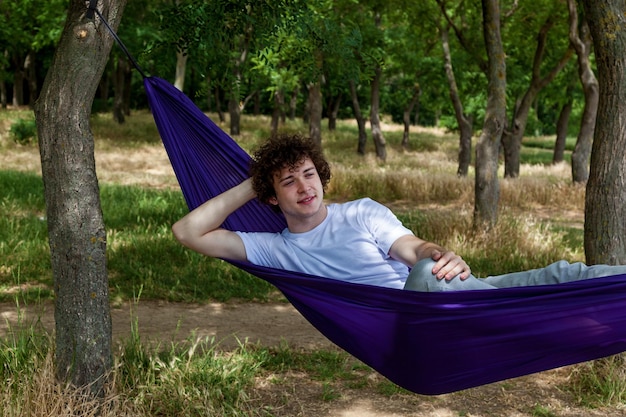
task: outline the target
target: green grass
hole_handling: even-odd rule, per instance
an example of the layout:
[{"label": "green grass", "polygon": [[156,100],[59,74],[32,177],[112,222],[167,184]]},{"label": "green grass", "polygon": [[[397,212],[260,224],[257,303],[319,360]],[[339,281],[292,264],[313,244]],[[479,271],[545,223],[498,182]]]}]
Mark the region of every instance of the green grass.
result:
[{"label": "green grass", "polygon": [[[210,300],[224,301],[233,298],[248,300],[267,300],[277,292],[270,285],[222,261],[207,258],[188,251],[174,240],[169,226],[185,214],[186,206],[179,191],[151,190],[138,187],[104,184],[101,188],[102,207],[107,228],[108,264],[112,297],[117,300],[129,300],[141,290],[144,298],[173,301],[206,302]],[[0,171],[0,255],[2,262],[0,269],[0,300],[11,300],[14,289],[24,285],[21,294],[27,300],[52,297],[52,276],[41,178],[33,174],[10,171]]]}]

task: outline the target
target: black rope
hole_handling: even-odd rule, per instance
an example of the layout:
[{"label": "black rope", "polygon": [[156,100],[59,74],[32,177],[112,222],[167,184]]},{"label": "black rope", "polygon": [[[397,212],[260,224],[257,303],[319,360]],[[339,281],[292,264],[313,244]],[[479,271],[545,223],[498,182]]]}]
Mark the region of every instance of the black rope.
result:
[{"label": "black rope", "polygon": [[97,0],[90,0],[89,3],[88,10],[85,16],[87,19],[92,20],[94,19],[94,13],[96,10]]},{"label": "black rope", "polygon": [[143,78],[147,78],[145,74],[137,62],[131,54],[118,36],[106,20],[97,9],[96,6],[97,0],[90,0],[89,8],[85,16],[88,18],[93,20],[94,16],[94,12],[100,18],[116,41],[119,46],[128,58],[137,71],[140,73]]}]

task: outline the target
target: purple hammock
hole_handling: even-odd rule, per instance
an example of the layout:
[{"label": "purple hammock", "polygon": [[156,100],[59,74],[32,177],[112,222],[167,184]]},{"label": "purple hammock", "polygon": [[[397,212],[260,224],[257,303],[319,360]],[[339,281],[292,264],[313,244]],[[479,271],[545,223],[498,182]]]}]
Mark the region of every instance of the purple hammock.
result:
[{"label": "purple hammock", "polygon": [[[555,285],[459,292],[427,293],[398,290],[344,282],[340,280],[228,261],[236,266],[276,286],[303,316],[330,340],[401,387],[417,393],[431,395],[446,393],[615,354],[626,350],[626,275],[615,276]],[[144,83],[155,121],[189,208],[193,209],[208,199],[232,187],[247,178],[250,156],[193,104],[191,100],[165,80],[146,76]],[[282,216],[256,201],[251,201],[228,218],[222,227],[232,230],[280,232],[286,225]]]}]

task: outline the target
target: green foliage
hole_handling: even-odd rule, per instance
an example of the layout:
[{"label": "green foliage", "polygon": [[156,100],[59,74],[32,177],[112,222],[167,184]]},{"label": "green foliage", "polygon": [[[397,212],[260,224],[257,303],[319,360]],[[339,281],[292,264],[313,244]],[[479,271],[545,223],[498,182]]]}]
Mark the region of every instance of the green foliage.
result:
[{"label": "green foliage", "polygon": [[24,145],[28,144],[37,140],[37,129],[36,122],[31,119],[19,119],[11,125],[10,130],[10,134],[14,141],[19,144]]}]

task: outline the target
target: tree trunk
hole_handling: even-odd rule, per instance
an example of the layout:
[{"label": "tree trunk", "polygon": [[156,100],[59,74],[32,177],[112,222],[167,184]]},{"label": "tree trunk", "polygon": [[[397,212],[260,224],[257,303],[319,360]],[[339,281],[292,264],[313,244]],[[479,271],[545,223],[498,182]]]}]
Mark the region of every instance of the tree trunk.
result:
[{"label": "tree trunk", "polygon": [[[6,109],[8,105],[8,96],[7,85],[4,79],[3,79],[1,80],[0,81],[0,104],[2,109]],[[9,53],[8,55],[8,50],[5,49],[3,52],[3,56],[5,61],[8,61]],[[0,67],[0,71],[4,71],[7,69],[3,67]]]},{"label": "tree trunk", "polygon": [[298,97],[299,90],[298,87],[295,87],[291,95],[291,97],[289,103],[289,120],[295,120],[296,116],[297,105]]},{"label": "tree trunk", "polygon": [[24,81],[25,77],[23,69],[23,63],[24,61],[21,55],[13,56],[14,68],[15,66],[13,85],[13,97],[12,102],[13,106],[19,106],[23,105],[24,101]]},{"label": "tree trunk", "polygon": [[626,148],[626,61],[626,25],[623,12],[623,0],[608,0],[601,2],[590,0],[583,0],[585,12],[593,40],[599,83],[599,97],[595,135],[591,157],[590,171],[586,189],[584,237],[586,260],[588,264],[626,264],[626,186],[626,160],[623,153]]},{"label": "tree trunk", "polygon": [[121,124],[125,123],[124,100],[125,95],[124,90],[126,84],[125,81],[125,75],[128,70],[128,62],[125,58],[120,56],[117,60],[114,81],[114,91],[113,118],[117,123]]},{"label": "tree trunk", "polygon": [[579,132],[574,150],[572,154],[572,174],[573,182],[578,183],[582,183],[586,182],[589,176],[588,164],[594,139],[594,133],[598,109],[599,91],[598,82],[594,74],[591,63],[589,58],[591,50],[591,40],[587,20],[583,18],[579,30],[578,19],[578,15],[575,0],[568,0],[568,4],[570,17],[570,41],[577,53],[579,68],[579,75],[583,88],[585,100],[584,108]]},{"label": "tree trunk", "polygon": [[125,70],[123,80],[124,84],[123,93],[123,111],[125,116],[130,116],[131,112],[132,87],[132,72],[133,68],[128,61],[125,66]]},{"label": "tree trunk", "polygon": [[258,116],[260,114],[261,110],[261,103],[260,94],[258,90],[254,92],[253,99],[253,114],[254,116]]},{"label": "tree trunk", "polygon": [[186,69],[186,65],[188,57],[186,53],[180,51],[176,51],[176,59],[177,57],[176,63],[175,80],[174,85],[178,90],[183,91],[184,87]]},{"label": "tree trunk", "polygon": [[115,69],[107,69],[106,66],[103,75],[99,83],[99,98],[101,103],[97,111],[108,112],[109,108],[108,103],[109,91],[109,87],[111,76],[111,72],[115,72]]},{"label": "tree trunk", "polygon": [[562,162],[564,158],[569,120],[573,106],[573,100],[571,96],[571,86],[567,91],[568,100],[561,109],[556,126],[556,138],[553,156],[553,165]]},{"label": "tree trunk", "polygon": [[541,78],[541,66],[546,48],[546,41],[548,33],[553,24],[552,17],[549,17],[542,27],[537,37],[537,46],[533,63],[532,75],[528,88],[519,104],[515,109],[510,128],[503,133],[503,143],[505,162],[505,169],[504,176],[507,178],[518,178],[520,169],[520,150],[523,137],[532,105],[539,92],[554,79],[559,72],[563,69],[569,60],[573,52],[571,48],[568,48],[564,55],[554,68],[543,78]]},{"label": "tree trunk", "polygon": [[332,131],[336,130],[336,125],[337,119],[342,97],[341,93],[336,94],[333,98],[329,104],[328,109],[328,131]]},{"label": "tree trunk", "polygon": [[375,69],[375,74],[371,84],[371,106],[370,121],[372,136],[375,146],[377,157],[384,162],[386,159],[386,142],[381,128],[379,115],[380,99],[380,83],[382,76],[382,71],[381,67],[377,65]]},{"label": "tree trunk", "polygon": [[271,122],[271,130],[270,135],[275,136],[278,132],[278,128],[282,111],[282,107],[284,106],[284,94],[281,90],[277,90],[274,94],[274,108],[272,113]]},{"label": "tree trunk", "polygon": [[8,101],[6,83],[3,79],[1,82],[0,80],[0,105],[2,109],[6,109],[8,105]]},{"label": "tree trunk", "polygon": [[[380,85],[382,77],[382,69],[380,63],[377,62],[374,71],[374,76],[370,85],[371,91],[370,123],[372,136],[375,146],[377,156],[380,160],[385,161],[387,156],[386,151],[386,142],[381,128],[380,121]],[[381,17],[380,13],[376,12],[374,18],[376,27],[380,29],[381,23]]]},{"label": "tree trunk", "polygon": [[360,107],[356,86],[354,81],[350,80],[349,84],[351,96],[353,112],[355,118],[357,123],[358,129],[358,141],[357,152],[361,155],[365,155],[365,149],[367,141],[367,136],[365,119],[362,114]]},{"label": "tree trunk", "polygon": [[472,121],[465,116],[462,102],[460,97],[452,64],[451,54],[449,46],[448,27],[441,27],[441,37],[444,56],[444,66],[449,86],[449,94],[455,111],[455,115],[460,132],[458,162],[457,176],[466,177],[468,174],[469,167],[471,160],[471,141],[473,133]]},{"label": "tree trunk", "polygon": [[231,96],[228,102],[228,106],[230,118],[230,136],[236,136],[240,135],[240,126],[241,108],[239,104],[238,96]]},{"label": "tree trunk", "polygon": [[38,96],[38,86],[37,73],[36,56],[35,52],[31,50],[27,55],[25,60],[24,67],[27,78],[29,93],[29,101],[28,103],[30,108],[33,108],[36,100]]},{"label": "tree trunk", "polygon": [[219,87],[215,87],[215,95],[216,111],[218,114],[218,118],[221,124],[225,122],[225,117],[222,108],[222,104],[220,95],[220,91]]},{"label": "tree trunk", "polygon": [[418,83],[414,88],[414,92],[411,99],[405,108],[403,112],[403,136],[402,140],[401,145],[403,149],[408,149],[411,120],[411,115],[416,104],[419,100],[421,93],[421,89]]},{"label": "tree trunk", "polygon": [[[85,18],[86,6],[83,0],[71,0],[68,11],[68,18],[51,65],[35,108],[42,168],[55,295],[56,373],[58,379],[90,390],[93,395],[102,395],[112,363],[111,340],[111,323],[106,262],[106,234],[101,207],[98,182],[95,171],[94,142],[89,123],[90,109],[112,45],[113,39],[97,16],[93,21]],[[103,11],[103,0],[97,5],[114,29],[119,25],[126,0],[110,0]]]},{"label": "tree trunk", "polygon": [[321,134],[322,106],[321,86],[319,81],[309,85],[308,91],[309,93],[308,99],[309,107],[309,135],[312,140],[321,146],[322,142]]},{"label": "tree trunk", "polygon": [[501,40],[499,0],[482,0],[483,16],[483,31],[488,59],[488,98],[482,133],[478,141],[476,149],[475,200],[474,217],[474,226],[477,230],[485,227],[489,228],[497,222],[499,196],[498,167],[499,148],[506,117],[506,75],[505,56]]},{"label": "tree trunk", "polygon": [[230,117],[230,134],[237,137],[240,133],[240,123],[242,107],[240,104],[242,77],[249,50],[249,38],[247,33],[240,40],[239,54],[234,59],[233,66],[232,81],[230,87],[230,94],[228,106]]}]

